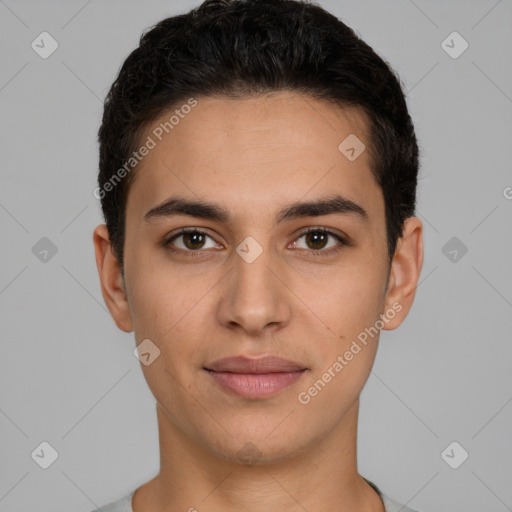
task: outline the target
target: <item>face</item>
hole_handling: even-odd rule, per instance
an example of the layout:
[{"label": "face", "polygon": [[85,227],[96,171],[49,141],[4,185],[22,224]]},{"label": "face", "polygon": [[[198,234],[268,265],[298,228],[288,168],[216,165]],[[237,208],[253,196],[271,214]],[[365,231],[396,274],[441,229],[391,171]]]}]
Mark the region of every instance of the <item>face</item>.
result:
[{"label": "face", "polygon": [[[150,136],[156,144],[140,162],[126,202],[125,281],[121,284],[116,273],[120,292],[114,299],[103,282],[104,297],[120,329],[134,330],[137,344],[148,338],[161,353],[150,365],[141,365],[148,384],[171,427],[212,453],[227,460],[238,460],[249,446],[257,451],[259,460],[279,461],[308,448],[345,423],[371,371],[377,348],[379,328],[394,329],[402,320],[411,304],[421,260],[411,251],[395,261],[389,274],[383,195],[371,173],[367,148],[356,158],[339,144],[352,133],[369,149],[368,127],[361,110],[334,108],[313,98],[286,93],[240,99],[197,97],[197,105],[163,136],[158,128],[173,114],[167,112],[147,129],[142,142]],[[275,356],[295,363],[294,368],[267,360],[271,368],[237,362],[228,367],[215,366],[220,359],[240,356],[260,360],[265,356]],[[409,245],[419,251],[421,241],[418,237]]]}]

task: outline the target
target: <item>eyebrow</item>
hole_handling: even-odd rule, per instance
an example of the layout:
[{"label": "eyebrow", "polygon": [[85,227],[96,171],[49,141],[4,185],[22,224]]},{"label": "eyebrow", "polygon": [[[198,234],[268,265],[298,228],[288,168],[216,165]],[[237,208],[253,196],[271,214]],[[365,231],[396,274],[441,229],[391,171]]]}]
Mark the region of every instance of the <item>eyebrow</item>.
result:
[{"label": "eyebrow", "polygon": [[[363,220],[368,221],[369,216],[365,209],[351,200],[339,195],[335,195],[306,202],[295,202],[288,205],[279,210],[276,216],[276,224],[289,220],[300,218],[337,214],[354,214]],[[182,215],[225,223],[229,223],[231,219],[229,211],[217,203],[191,200],[176,196],[172,196],[163,202],[152,208],[144,215],[144,221],[149,222],[155,219],[168,218],[175,216]]]}]

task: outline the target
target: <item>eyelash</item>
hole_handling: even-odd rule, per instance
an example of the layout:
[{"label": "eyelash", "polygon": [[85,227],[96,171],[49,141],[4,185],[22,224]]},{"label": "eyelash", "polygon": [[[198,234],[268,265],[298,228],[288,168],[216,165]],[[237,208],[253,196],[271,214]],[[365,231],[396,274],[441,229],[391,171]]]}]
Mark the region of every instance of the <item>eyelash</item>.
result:
[{"label": "eyelash", "polygon": [[[336,246],[327,250],[301,249],[298,250],[305,250],[312,253],[315,256],[329,256],[341,250],[345,246],[349,245],[345,239],[336,233],[325,228],[315,227],[309,227],[298,235],[297,240],[309,233],[321,233],[325,235],[330,235],[340,243]],[[187,254],[193,257],[199,257],[201,253],[205,252],[204,248],[196,251],[182,249],[173,247],[171,243],[173,241],[181,235],[189,233],[195,233],[207,236],[213,239],[212,237],[205,232],[195,228],[184,228],[169,238],[164,240],[163,245],[169,251],[175,253]]]}]

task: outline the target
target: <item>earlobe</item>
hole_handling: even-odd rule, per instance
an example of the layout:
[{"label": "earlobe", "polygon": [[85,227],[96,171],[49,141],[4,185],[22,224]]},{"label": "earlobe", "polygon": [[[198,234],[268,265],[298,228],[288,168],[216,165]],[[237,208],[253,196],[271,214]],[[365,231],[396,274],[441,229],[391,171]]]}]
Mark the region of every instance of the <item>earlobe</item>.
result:
[{"label": "earlobe", "polygon": [[100,281],[103,298],[118,328],[126,332],[132,332],[133,328],[127,296],[119,262],[113,253],[107,229],[105,224],[101,224],[96,227],[93,234],[93,238],[95,250],[96,260]]},{"label": "earlobe", "polygon": [[[405,319],[413,303],[423,263],[423,223],[416,217],[408,217],[404,223],[403,236],[398,241],[396,250],[392,261],[385,303],[385,309],[384,314],[390,319],[385,323],[384,330],[395,330]],[[386,313],[393,311],[392,316]]]}]

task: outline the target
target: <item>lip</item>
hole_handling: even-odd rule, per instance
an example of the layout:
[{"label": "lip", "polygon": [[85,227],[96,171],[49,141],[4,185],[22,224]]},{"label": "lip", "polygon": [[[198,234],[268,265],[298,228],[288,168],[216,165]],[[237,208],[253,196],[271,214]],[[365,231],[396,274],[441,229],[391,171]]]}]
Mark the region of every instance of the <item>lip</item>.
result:
[{"label": "lip", "polygon": [[266,356],[259,358],[251,358],[244,356],[235,356],[218,360],[210,364],[204,368],[217,372],[226,372],[248,374],[262,374],[299,371],[307,368],[302,364],[275,356]]},{"label": "lip", "polygon": [[256,359],[243,356],[225,358],[214,362],[204,368],[214,380],[225,391],[250,399],[260,399],[272,396],[295,383],[308,369],[299,363],[274,356],[267,356]]}]

